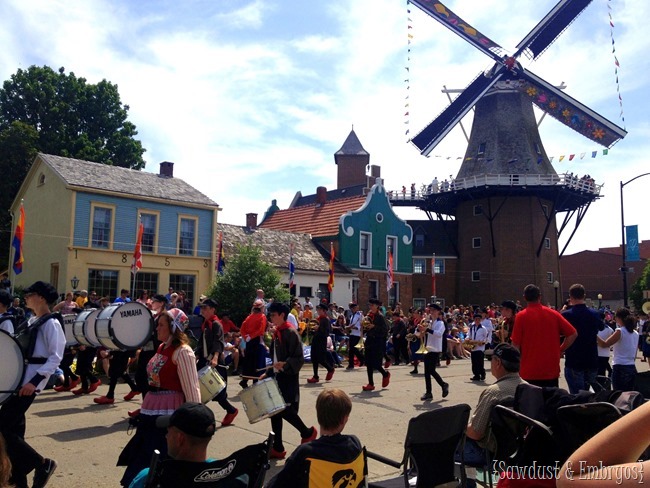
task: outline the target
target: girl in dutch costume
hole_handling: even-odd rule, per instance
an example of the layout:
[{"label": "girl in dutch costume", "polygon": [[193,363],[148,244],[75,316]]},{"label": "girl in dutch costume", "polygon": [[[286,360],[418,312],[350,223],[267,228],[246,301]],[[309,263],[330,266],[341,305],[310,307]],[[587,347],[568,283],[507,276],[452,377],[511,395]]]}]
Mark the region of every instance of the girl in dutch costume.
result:
[{"label": "girl in dutch costume", "polygon": [[150,389],[144,400],[136,423],[137,427],[136,433],[119,456],[118,465],[127,467],[120,484],[128,487],[132,480],[141,470],[149,465],[154,450],[158,449],[163,459],[167,454],[166,429],[156,428],[156,418],[163,415],[170,415],[185,402],[201,402],[199,382],[196,372],[196,359],[194,353],[188,344],[189,340],[183,332],[182,323],[167,312],[161,312],[157,320],[157,337],[161,342],[156,353],[147,364],[147,371]]}]

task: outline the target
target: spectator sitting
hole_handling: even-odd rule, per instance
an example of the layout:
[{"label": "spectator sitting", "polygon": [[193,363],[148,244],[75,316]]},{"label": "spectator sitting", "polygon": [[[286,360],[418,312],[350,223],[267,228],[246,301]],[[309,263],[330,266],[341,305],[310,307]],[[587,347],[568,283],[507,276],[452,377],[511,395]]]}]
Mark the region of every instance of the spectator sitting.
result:
[{"label": "spectator sitting", "polygon": [[[364,464],[361,443],[356,436],[341,434],[348,421],[352,407],[352,402],[348,395],[340,389],[324,389],[319,395],[316,402],[317,417],[320,427],[321,435],[319,439],[303,444],[297,448],[287,460],[282,470],[275,476],[270,481],[266,488],[274,488],[290,486],[300,488],[309,486],[310,470],[327,477],[328,485],[336,485],[345,478],[350,482],[348,486],[357,486],[362,482],[364,475]],[[332,473],[331,463],[335,464],[336,473]],[[332,475],[342,477],[338,480],[333,479]]]}]

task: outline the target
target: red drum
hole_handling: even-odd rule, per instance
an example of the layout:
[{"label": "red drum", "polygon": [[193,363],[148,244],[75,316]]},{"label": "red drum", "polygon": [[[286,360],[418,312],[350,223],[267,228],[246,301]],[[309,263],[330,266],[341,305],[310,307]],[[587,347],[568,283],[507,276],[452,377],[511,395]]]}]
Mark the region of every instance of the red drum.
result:
[{"label": "red drum", "polygon": [[73,335],[80,345],[84,345],[90,347],[101,347],[102,345],[97,338],[95,330],[95,322],[100,311],[97,309],[87,309],[78,314],[73,324]]},{"label": "red drum", "polygon": [[148,308],[139,302],[111,304],[100,312],[96,320],[95,329],[98,340],[106,348],[112,350],[133,350],[144,346],[151,338],[153,331],[153,318]]},{"label": "red drum", "polygon": [[0,330],[0,405],[8,400],[13,394],[17,392],[21,384],[25,370],[25,364],[23,352],[18,342],[9,334],[5,330]]}]

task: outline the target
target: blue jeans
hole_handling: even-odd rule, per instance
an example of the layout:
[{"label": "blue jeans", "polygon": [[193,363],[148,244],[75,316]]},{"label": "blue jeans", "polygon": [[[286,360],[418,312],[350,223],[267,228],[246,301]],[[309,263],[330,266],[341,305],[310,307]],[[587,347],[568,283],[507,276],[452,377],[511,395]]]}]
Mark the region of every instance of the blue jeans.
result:
[{"label": "blue jeans", "polygon": [[578,369],[567,367],[565,365],[565,377],[571,394],[576,394],[583,389],[588,391],[590,386],[593,385],[594,391],[599,391],[600,387],[596,382],[597,372],[597,368],[591,369]]},{"label": "blue jeans", "polygon": [[635,384],[635,380],[637,371],[634,365],[614,365],[612,371],[612,386],[613,390],[630,391],[634,390]]}]

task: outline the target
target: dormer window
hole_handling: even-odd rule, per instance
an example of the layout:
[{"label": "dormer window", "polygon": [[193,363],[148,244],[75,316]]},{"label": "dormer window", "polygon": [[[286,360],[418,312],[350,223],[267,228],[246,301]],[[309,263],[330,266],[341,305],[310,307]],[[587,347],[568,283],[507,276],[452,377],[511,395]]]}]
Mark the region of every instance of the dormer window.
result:
[{"label": "dormer window", "polygon": [[45,181],[45,174],[43,173],[41,173],[38,178],[38,182],[37,185],[40,186],[44,185]]},{"label": "dormer window", "polygon": [[487,143],[483,142],[479,144],[479,146],[477,156],[478,157],[483,157],[485,153],[486,148],[486,144]]}]

